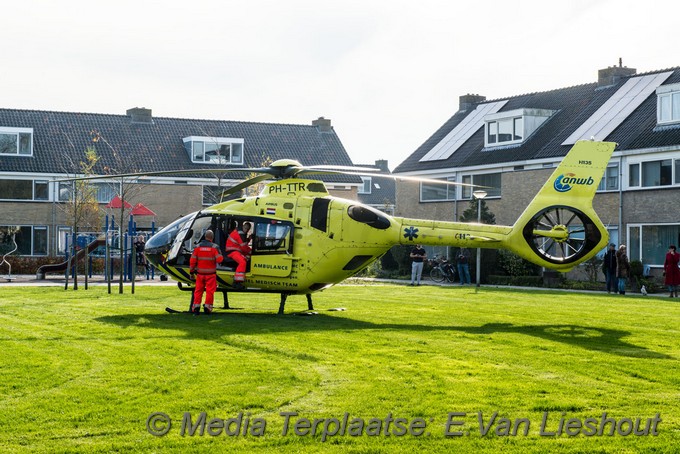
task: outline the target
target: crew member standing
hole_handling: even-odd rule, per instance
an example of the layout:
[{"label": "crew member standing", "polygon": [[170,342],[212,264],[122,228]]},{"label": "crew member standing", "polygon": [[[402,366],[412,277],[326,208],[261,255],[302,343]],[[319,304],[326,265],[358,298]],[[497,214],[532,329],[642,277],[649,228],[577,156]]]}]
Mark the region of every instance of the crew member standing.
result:
[{"label": "crew member standing", "polygon": [[239,232],[239,231],[236,225],[227,238],[225,249],[228,257],[235,261],[237,265],[234,276],[234,288],[239,289],[243,288],[243,284],[245,280],[245,276],[247,265],[247,258],[251,253],[251,249],[248,243],[246,224],[248,229],[250,228],[250,223],[244,221],[244,228],[245,232]]},{"label": "crew member standing", "polygon": [[211,313],[213,309],[214,295],[217,287],[216,276],[216,266],[223,261],[223,257],[220,253],[217,245],[213,243],[214,235],[213,230],[206,230],[203,240],[194,249],[190,261],[190,273],[196,280],[196,284],[192,306],[192,310],[195,314],[199,313],[204,290],[206,294],[204,309],[204,313]]}]

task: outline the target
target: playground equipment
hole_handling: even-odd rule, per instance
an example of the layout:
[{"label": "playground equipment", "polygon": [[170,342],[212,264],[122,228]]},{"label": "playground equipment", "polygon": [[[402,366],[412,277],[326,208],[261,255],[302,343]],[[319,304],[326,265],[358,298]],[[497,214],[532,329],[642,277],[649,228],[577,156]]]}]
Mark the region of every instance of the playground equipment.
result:
[{"label": "playground equipment", "polygon": [[12,242],[14,246],[14,248],[9,252],[3,255],[2,260],[0,263],[0,266],[4,265],[2,264],[7,264],[9,270],[7,276],[4,277],[4,279],[10,282],[16,279],[12,277],[11,272],[11,264],[10,262],[6,260],[7,256],[8,256],[15,252],[18,248],[18,246],[15,240],[15,234],[12,234]]}]

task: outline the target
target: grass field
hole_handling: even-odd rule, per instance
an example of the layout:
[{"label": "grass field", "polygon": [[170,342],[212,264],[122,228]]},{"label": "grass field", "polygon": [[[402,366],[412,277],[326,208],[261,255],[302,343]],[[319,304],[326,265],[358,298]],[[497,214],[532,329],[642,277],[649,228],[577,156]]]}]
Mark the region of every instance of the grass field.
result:
[{"label": "grass field", "polygon": [[[239,309],[197,317],[163,312],[166,305],[185,310],[188,296],[172,287],[137,286],[136,294],[108,295],[104,286],[75,291],[52,287],[0,287],[0,452],[231,452],[242,451],[295,452],[678,452],[680,432],[680,300],[560,292],[462,288],[345,285],[314,295],[318,316],[296,316],[292,313],[306,308],[304,297],[289,297],[286,316],[276,316],[277,295],[232,295],[231,304]],[[173,420],[166,436],[152,436],[147,429],[147,418],[160,411]],[[238,416],[247,435],[229,436],[225,432],[238,430]],[[640,417],[639,435],[626,434]],[[153,430],[166,428],[162,420],[148,422]],[[201,412],[206,414],[204,434],[200,436]],[[288,413],[288,433],[283,435],[285,417]],[[561,418],[564,422],[562,435],[558,435]],[[327,311],[340,306],[347,311]]]}]

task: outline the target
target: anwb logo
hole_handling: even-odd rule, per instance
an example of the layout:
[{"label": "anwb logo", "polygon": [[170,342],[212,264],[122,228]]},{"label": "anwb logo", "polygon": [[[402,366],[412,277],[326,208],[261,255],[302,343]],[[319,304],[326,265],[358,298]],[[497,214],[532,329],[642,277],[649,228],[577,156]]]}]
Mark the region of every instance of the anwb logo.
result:
[{"label": "anwb logo", "polygon": [[572,173],[567,173],[561,175],[557,177],[554,183],[554,187],[556,191],[561,192],[566,192],[572,189],[573,185],[590,185],[594,184],[594,179],[590,176],[586,178],[576,178],[576,175]]}]

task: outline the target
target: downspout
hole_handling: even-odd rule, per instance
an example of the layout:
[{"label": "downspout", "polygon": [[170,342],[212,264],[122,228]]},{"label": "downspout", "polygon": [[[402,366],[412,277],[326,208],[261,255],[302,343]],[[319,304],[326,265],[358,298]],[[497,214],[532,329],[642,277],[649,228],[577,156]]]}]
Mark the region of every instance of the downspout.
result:
[{"label": "downspout", "polygon": [[627,236],[625,242],[622,241],[623,237],[623,174],[623,156],[619,156],[619,207],[618,212],[619,244],[628,244],[629,242]]}]

